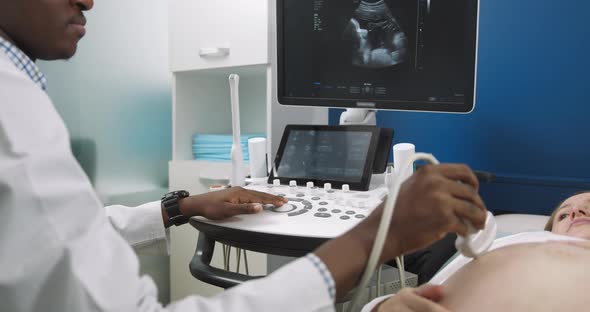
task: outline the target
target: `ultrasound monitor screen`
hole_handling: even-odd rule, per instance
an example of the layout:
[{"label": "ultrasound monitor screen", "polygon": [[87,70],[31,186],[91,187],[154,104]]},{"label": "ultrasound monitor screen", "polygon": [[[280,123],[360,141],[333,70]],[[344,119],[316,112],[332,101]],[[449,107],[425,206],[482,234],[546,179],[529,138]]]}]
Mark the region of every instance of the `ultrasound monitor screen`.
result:
[{"label": "ultrasound monitor screen", "polygon": [[278,97],[281,104],[341,107],[359,107],[387,109],[468,112],[472,110],[474,103],[478,7],[479,0],[277,0],[277,55]]},{"label": "ultrasound monitor screen", "polygon": [[277,177],[287,177],[297,179],[322,180],[334,180],[353,183],[361,181],[365,168],[373,134],[372,132],[354,131],[347,132],[339,131],[290,130],[277,170]]}]

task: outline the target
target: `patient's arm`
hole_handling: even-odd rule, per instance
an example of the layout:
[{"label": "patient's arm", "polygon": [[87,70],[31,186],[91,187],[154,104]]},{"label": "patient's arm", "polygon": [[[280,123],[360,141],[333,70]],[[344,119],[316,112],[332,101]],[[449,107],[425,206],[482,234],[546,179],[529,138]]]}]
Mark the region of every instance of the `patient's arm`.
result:
[{"label": "patient's arm", "polygon": [[515,245],[495,250],[466,265],[445,282],[445,295],[440,304],[455,312],[468,311],[500,311],[504,312],[517,311],[586,311],[590,305],[590,297],[587,293],[587,286],[590,282],[590,270],[587,269],[590,264],[590,242],[551,242]]}]

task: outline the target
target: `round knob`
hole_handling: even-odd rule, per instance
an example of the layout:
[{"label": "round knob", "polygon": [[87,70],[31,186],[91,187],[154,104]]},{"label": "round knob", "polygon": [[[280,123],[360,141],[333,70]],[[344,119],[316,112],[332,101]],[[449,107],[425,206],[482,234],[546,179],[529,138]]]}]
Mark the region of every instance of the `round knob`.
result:
[{"label": "round knob", "polygon": [[292,204],[288,204],[288,203],[280,207],[276,207],[272,209],[272,211],[277,212],[285,213],[286,212],[290,212],[296,209],[297,207]]},{"label": "round knob", "polygon": [[324,186],[324,190],[326,191],[331,190],[332,186],[331,188],[331,183],[325,183]]},{"label": "round knob", "polygon": [[307,182],[306,185],[308,189],[310,189],[314,187],[314,183],[312,182]]},{"label": "round knob", "polygon": [[348,192],[350,191],[350,187],[349,184],[343,184],[342,187],[342,191],[344,192]]},{"label": "round knob", "polygon": [[295,180],[291,180],[289,183],[289,186],[293,187],[294,185],[296,187],[297,186],[297,182]]},{"label": "round knob", "polygon": [[280,186],[281,182],[280,184],[280,179],[274,179],[273,181],[273,185],[276,186]]}]

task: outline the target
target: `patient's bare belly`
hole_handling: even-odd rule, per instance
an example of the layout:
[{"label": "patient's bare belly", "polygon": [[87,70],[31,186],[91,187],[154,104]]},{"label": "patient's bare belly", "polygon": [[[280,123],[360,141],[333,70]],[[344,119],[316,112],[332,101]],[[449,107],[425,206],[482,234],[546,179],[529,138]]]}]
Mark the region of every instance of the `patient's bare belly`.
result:
[{"label": "patient's bare belly", "polygon": [[445,296],[441,304],[454,312],[491,311],[497,312],[524,311],[542,312],[547,311],[590,311],[590,243],[564,243],[552,242],[515,245],[495,250],[466,265],[445,282]]}]

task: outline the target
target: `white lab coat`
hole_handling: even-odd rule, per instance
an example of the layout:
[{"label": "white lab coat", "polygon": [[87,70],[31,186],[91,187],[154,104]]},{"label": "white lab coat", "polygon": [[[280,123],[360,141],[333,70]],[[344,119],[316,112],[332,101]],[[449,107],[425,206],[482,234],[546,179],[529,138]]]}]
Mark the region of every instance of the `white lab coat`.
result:
[{"label": "white lab coat", "polygon": [[14,67],[4,53],[0,53],[0,310],[13,312],[24,311],[238,311],[333,311],[333,303],[326,285],[317,268],[307,259],[300,259],[267,277],[229,290],[214,298],[189,297],[164,308],[157,302],[157,290],[151,278],[139,275],[138,260],[129,244],[144,244],[164,239],[165,234],[158,202],[133,208],[118,206],[104,209],[87,178],[72,155],[67,130],[47,95],[24,74]]}]

